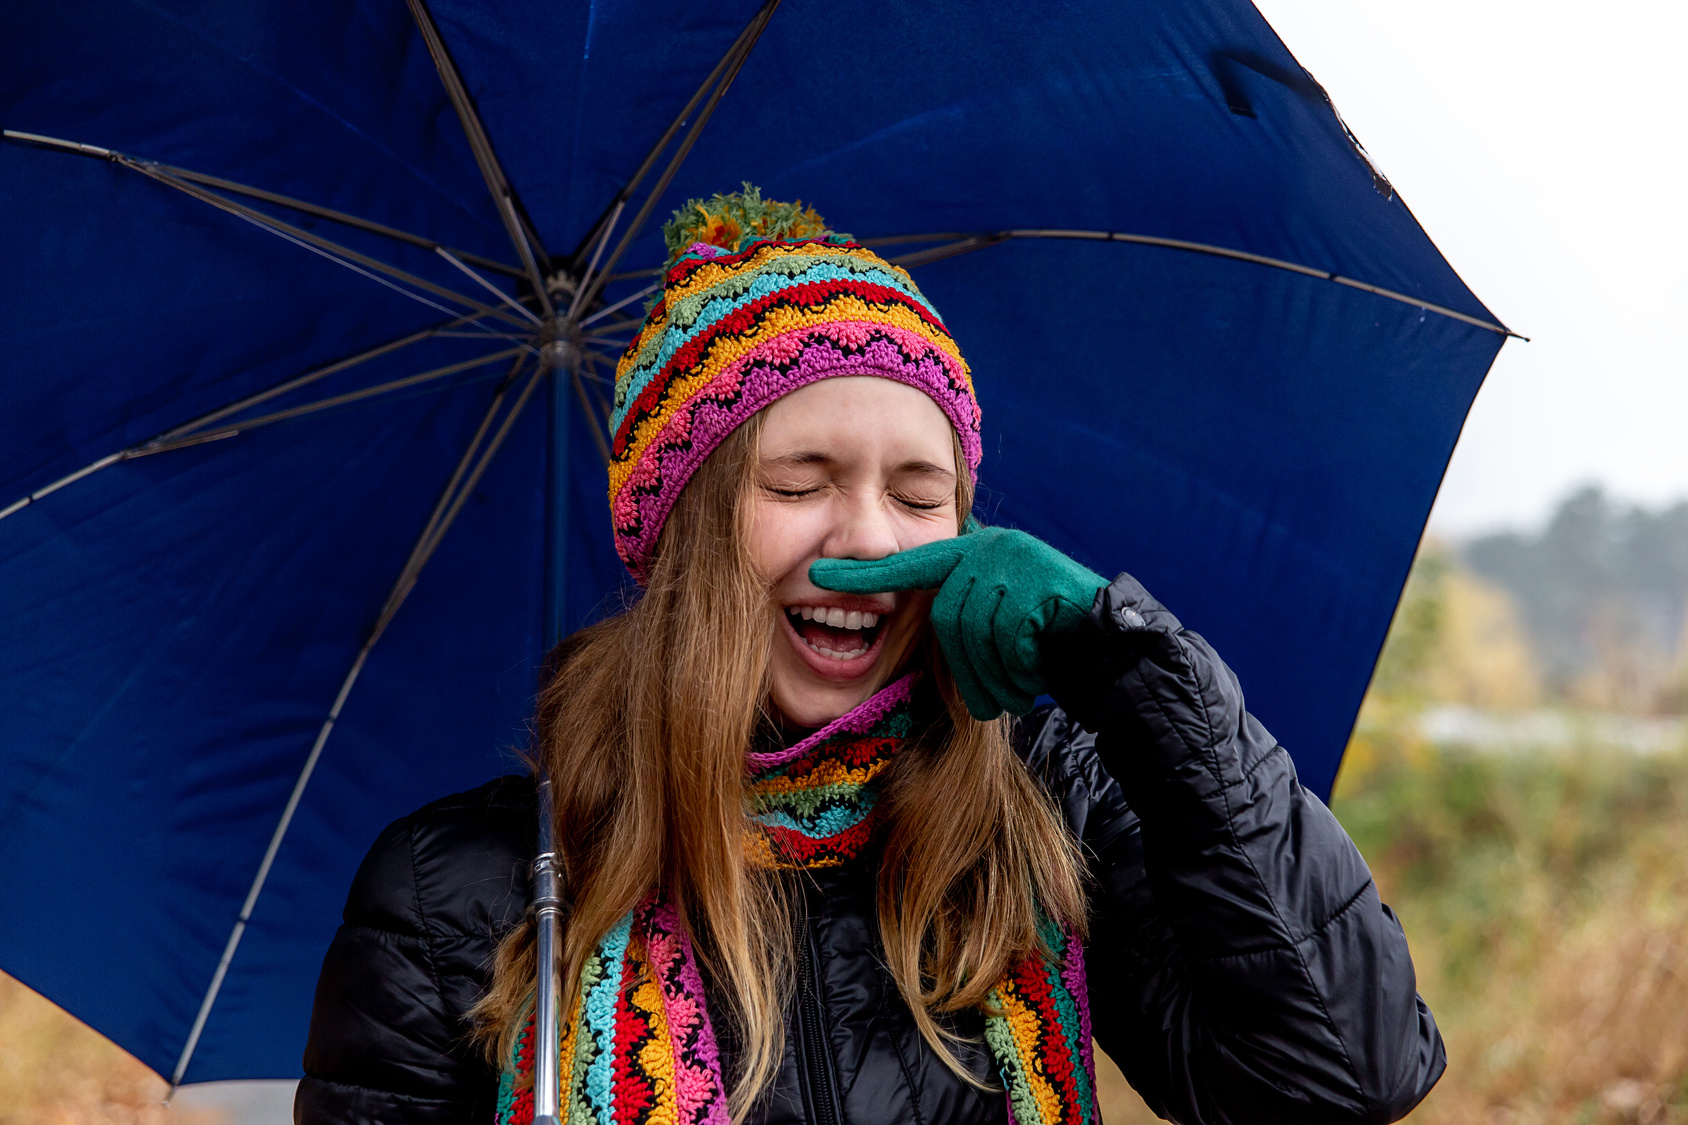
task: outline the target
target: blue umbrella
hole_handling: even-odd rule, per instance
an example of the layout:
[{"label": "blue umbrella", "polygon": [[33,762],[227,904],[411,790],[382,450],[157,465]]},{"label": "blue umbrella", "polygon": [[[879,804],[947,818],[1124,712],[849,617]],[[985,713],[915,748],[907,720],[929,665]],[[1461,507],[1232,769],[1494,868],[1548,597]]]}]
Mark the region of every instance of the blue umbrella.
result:
[{"label": "blue umbrella", "polygon": [[970,357],[984,409],[983,516],[1031,531],[1105,574],[1128,568],[1227,656],[1312,790],[1327,792],[1447,459],[1479,383],[1508,333],[1454,274],[1308,76],[1246,0],[984,6],[943,0],[895,8],[804,0],[610,3],[95,0],[9,6],[0,18],[0,207],[5,289],[0,334],[0,965],[176,1081],[296,1076],[315,976],[353,869],[382,824],[427,800],[513,769],[546,645],[626,595],[604,511],[607,382],[663,255],[656,223],[686,199],[753,181],[775,198],[799,198],[912,270]]}]

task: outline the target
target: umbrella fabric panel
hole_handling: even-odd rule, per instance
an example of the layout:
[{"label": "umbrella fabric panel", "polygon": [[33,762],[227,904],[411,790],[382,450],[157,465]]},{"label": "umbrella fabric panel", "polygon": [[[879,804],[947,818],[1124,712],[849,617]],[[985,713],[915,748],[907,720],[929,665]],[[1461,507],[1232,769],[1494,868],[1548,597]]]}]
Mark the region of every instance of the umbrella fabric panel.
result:
[{"label": "umbrella fabric panel", "polygon": [[[169,1073],[292,783],[379,605],[491,391],[481,383],[451,393],[314,418],[116,467],[10,518],[0,576],[0,680],[8,687],[0,737],[8,758],[0,800],[0,884],[7,888],[0,935],[8,970],[66,1006],[159,1070]],[[314,799],[351,802],[357,813],[328,825],[309,803],[293,837],[274,874],[280,897],[266,898],[240,972],[266,969],[262,925],[286,922],[290,972],[263,974],[284,1001],[239,1031],[268,1061],[252,1074],[294,1075],[311,982],[354,865],[382,823],[428,799],[508,769],[504,748],[520,741],[531,701],[539,616],[539,474],[545,417],[536,410],[493,471],[416,595],[412,616],[378,649],[329,746]],[[330,871],[316,876],[324,840],[340,844]],[[492,554],[499,572],[475,571]]]},{"label": "umbrella fabric panel", "polygon": [[308,0],[279,4],[250,0],[164,0],[146,5],[95,0],[77,5],[18,5],[0,15],[0,105],[6,108],[4,127],[66,138],[230,178],[430,236],[465,249],[507,259],[510,246],[425,46],[405,4]]},{"label": "umbrella fabric panel", "polygon": [[[737,0],[700,6],[679,0],[581,5],[505,4],[454,0],[429,4],[504,165],[552,253],[570,253],[762,4],[759,0]],[[725,180],[712,179],[702,189],[690,161],[681,174],[692,195],[736,188],[774,143],[803,145],[802,127],[776,107],[763,106],[777,132],[766,137],[726,132],[712,125],[693,157],[718,147],[737,157]],[[810,35],[826,17],[826,4],[783,2],[773,27]],[[653,224],[626,265],[656,266],[665,254]],[[654,214],[659,225],[687,194],[677,186]],[[716,113],[747,96],[736,83]],[[814,44],[823,52],[842,45],[825,37]],[[631,202],[636,208],[652,186],[648,181]],[[755,60],[767,44],[766,37],[750,57]]]},{"label": "umbrella fabric panel", "polygon": [[[379,284],[132,171],[101,161],[7,143],[0,146],[0,202],[7,214],[0,336],[11,375],[0,420],[7,500],[243,395],[446,319],[447,313],[406,299]],[[0,97],[4,127],[98,145],[288,194],[505,260],[509,245],[426,50],[403,5],[130,4],[11,7],[0,18]],[[460,291],[475,285],[429,252],[264,204],[291,222]]]},{"label": "umbrella fabric panel", "polygon": [[[119,450],[285,379],[436,323],[446,316],[193,199],[112,164],[10,144],[0,145],[0,206],[8,215],[0,236],[7,268],[1,276],[0,343],[7,357],[0,425],[2,507],[24,494]],[[394,378],[509,346],[497,340],[424,351],[311,390],[332,393],[370,376]]]},{"label": "umbrella fabric panel", "polygon": [[[428,391],[110,467],[0,522],[0,888],[0,963],[167,1073],[173,1064],[285,797],[357,647],[491,391],[489,367]],[[1318,789],[1327,787],[1449,449],[1500,337],[1403,304],[1273,269],[1132,246],[1040,242],[1004,245],[915,270],[974,363],[985,408],[991,511],[1104,569],[1130,568],[1236,664],[1255,707]],[[1296,261],[1487,317],[1397,199],[1388,197],[1272,33],[1247,4],[1045,5],[1032,15],[942,2],[897,12],[786,0],[656,213],[750,178],[778,197],[802,196],[857,235],[1069,225],[1188,239]],[[0,504],[217,405],[434,323],[445,316],[123,167],[0,144],[6,379],[0,386]],[[509,261],[513,258],[427,52],[402,4],[20,6],[0,16],[0,121],[274,189]],[[313,977],[352,870],[381,825],[411,807],[510,767],[540,654],[549,434],[543,390],[368,666],[323,757],[188,1078],[296,1075]],[[755,4],[474,5],[431,4],[507,169],[551,251],[568,253],[754,11]],[[603,468],[585,418],[565,394],[567,515],[562,619],[571,625],[614,606],[625,585],[604,524]],[[481,354],[498,344],[440,340],[334,377],[278,407]],[[270,207],[289,221],[486,300],[436,256]],[[654,266],[662,251],[653,225],[619,268]]]},{"label": "umbrella fabric panel", "polygon": [[[543,501],[552,419],[537,397],[370,660],[316,770],[185,1078],[189,1081],[297,1076],[318,971],[358,863],[384,825],[432,800],[522,768],[539,672]],[[565,619],[590,620],[623,604],[625,572],[602,528],[604,496],[595,476],[603,470],[584,415],[572,394],[563,403],[572,460]],[[207,967],[220,955],[226,929],[197,954]],[[192,1017],[164,1043],[177,1051]],[[245,886],[222,907],[231,923]]]},{"label": "umbrella fabric panel", "polygon": [[[428,802],[520,768],[536,689],[543,520],[539,516],[547,419],[537,400],[427,570],[421,582],[373,654],[320,761],[186,1076],[188,1081],[297,1076],[316,978],[357,866],[382,826]],[[199,956],[201,964],[215,964],[226,929]],[[186,1024],[169,1041],[179,1050]]]},{"label": "umbrella fabric panel", "polygon": [[[893,21],[875,7],[784,0],[655,214],[661,219],[686,199],[754,181],[773,197],[811,200],[835,224],[860,236],[1041,227],[1117,230],[1221,245],[1336,272],[1490,319],[1396,197],[1383,194],[1319,89],[1248,3],[1051,4],[1031,10],[940,1],[900,10]],[[578,85],[550,81],[550,69],[570,53],[528,37],[535,18],[525,7],[443,0],[430,6],[443,27],[464,29],[452,50],[529,208],[549,219],[562,212],[561,247],[571,249],[758,4],[715,5],[702,15],[679,3],[594,5]],[[663,249],[654,228],[638,241],[630,262],[658,261]],[[552,145],[536,141],[536,133],[577,122]]]},{"label": "umbrella fabric panel", "polygon": [[593,431],[600,429],[595,415],[588,416],[574,398],[562,406],[570,435],[566,455],[571,468],[567,475],[566,543],[567,561],[560,574],[551,575],[565,583],[558,596],[562,604],[560,636],[627,608],[637,596],[637,589],[616,552],[609,525],[606,474]]}]

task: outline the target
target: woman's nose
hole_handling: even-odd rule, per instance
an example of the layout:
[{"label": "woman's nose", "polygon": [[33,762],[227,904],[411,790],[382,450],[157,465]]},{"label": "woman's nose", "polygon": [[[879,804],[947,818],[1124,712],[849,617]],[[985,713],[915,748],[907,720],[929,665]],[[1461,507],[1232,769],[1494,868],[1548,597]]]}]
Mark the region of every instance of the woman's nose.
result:
[{"label": "woman's nose", "polygon": [[896,553],[900,548],[889,514],[882,505],[869,498],[853,498],[841,509],[839,521],[829,536],[823,551],[825,557],[875,560]]}]

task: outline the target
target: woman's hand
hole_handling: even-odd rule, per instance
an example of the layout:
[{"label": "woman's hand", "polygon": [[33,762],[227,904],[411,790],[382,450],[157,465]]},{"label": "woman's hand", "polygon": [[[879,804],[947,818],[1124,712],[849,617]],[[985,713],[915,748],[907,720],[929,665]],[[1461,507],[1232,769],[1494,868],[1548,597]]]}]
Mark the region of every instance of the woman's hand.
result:
[{"label": "woman's hand", "polygon": [[1031,710],[1036,697],[1048,690],[1044,646],[1047,639],[1077,626],[1089,612],[1105,579],[1034,537],[1018,530],[982,527],[969,520],[969,530],[959,537],[933,542],[877,560],[819,559],[810,566],[809,579],[822,588],[858,594],[930,589],[938,591],[929,616],[968,712],[982,720],[994,719],[1005,710],[1021,715]]}]

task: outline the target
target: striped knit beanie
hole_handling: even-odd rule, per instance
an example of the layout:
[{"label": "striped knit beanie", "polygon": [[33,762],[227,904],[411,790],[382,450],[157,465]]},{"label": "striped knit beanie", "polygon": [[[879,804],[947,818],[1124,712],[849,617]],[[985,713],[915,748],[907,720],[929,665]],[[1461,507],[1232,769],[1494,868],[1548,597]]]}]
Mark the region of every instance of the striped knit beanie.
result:
[{"label": "striped knit beanie", "polygon": [[979,411],[968,366],[940,318],[906,272],[826,226],[811,208],[765,200],[747,183],[744,192],[689,202],[664,229],[670,252],[662,294],[617,364],[608,495],[618,554],[637,580],[644,583],[664,522],[692,474],[737,426],[782,396],[825,377],[874,375],[923,390],[942,409],[956,430],[971,474],[980,462]]}]

